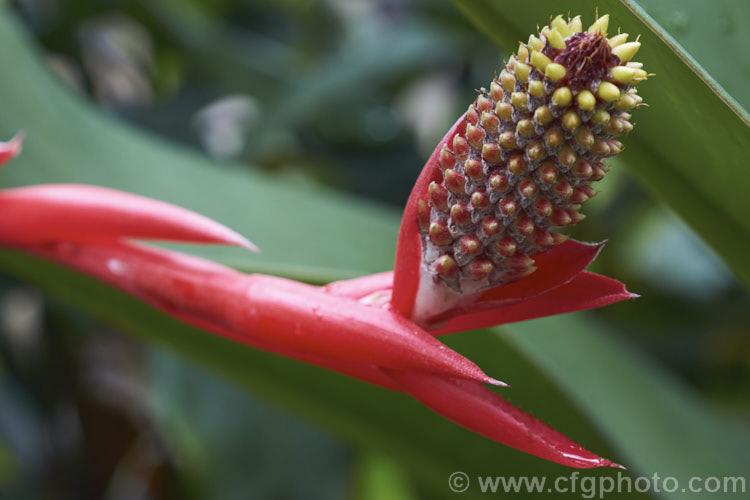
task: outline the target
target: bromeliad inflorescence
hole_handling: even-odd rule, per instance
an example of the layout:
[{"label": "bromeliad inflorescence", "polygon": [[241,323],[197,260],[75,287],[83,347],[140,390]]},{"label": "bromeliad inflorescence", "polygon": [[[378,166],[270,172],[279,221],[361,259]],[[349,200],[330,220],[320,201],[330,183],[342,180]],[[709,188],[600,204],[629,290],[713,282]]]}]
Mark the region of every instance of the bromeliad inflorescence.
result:
[{"label": "bromeliad inflorescence", "polygon": [[518,280],[535,271],[534,256],[562,243],[568,236],[554,230],[575,224],[585,217],[580,211],[581,205],[597,193],[590,184],[603,178],[609,168],[601,161],[622,151],[623,145],[616,137],[632,130],[629,111],[642,103],[634,86],[648,76],[639,63],[630,60],[641,45],[638,41],[628,42],[626,32],[607,38],[609,16],[599,18],[584,32],[580,16],[567,21],[559,16],[520,46],[488,89],[483,89],[465,113],[465,131],[456,134],[441,147],[439,154],[440,177],[430,183],[425,197],[419,201],[418,217],[422,240],[423,263],[434,280],[464,296]]},{"label": "bromeliad inflorescence", "polygon": [[[608,171],[601,160],[623,150],[615,137],[631,129],[629,110],[641,104],[633,86],[648,77],[639,64],[629,61],[640,45],[621,34],[606,38],[608,16],[601,17],[584,33],[579,17],[566,21],[558,16],[512,56],[501,73],[454,125],[423,168],[404,211],[393,271],[318,287],[277,277],[243,273],[193,256],[138,244],[133,238],[254,246],[240,235],[204,217],[154,200],[95,186],[42,185],[0,191],[0,245],[36,255],[87,274],[133,296],[182,321],[231,340],[330,369],[388,389],[407,393],[443,416],[486,437],[543,458],[574,467],[614,466],[613,462],[593,454],[535,418],[511,406],[484,384],[504,385],[434,337],[438,335],[601,306],[634,297],[619,281],[584,270],[602,247],[569,240],[553,230],[580,221],[579,206],[596,193],[590,185]],[[0,145],[0,165],[20,153],[20,138]]]}]

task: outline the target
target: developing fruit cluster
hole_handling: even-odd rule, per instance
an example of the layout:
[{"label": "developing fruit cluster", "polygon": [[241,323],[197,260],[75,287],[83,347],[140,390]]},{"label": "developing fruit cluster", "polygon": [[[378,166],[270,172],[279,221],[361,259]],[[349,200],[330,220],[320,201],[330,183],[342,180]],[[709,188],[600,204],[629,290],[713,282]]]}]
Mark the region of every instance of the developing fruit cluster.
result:
[{"label": "developing fruit cluster", "polygon": [[579,15],[567,21],[558,16],[525,43],[520,44],[488,91],[484,88],[465,114],[466,129],[443,146],[438,160],[443,180],[430,183],[426,198],[419,201],[419,223],[422,236],[423,261],[435,279],[462,293],[470,293],[517,280],[535,271],[533,256],[563,242],[567,236],[551,230],[577,223],[585,217],[580,211],[580,206],[596,194],[590,184],[602,179],[608,170],[601,160],[622,152],[623,144],[614,138],[632,130],[630,111],[643,102],[633,86],[648,77],[640,63],[630,61],[640,46],[639,41],[627,42],[628,35],[622,32],[607,39],[608,14],[599,18],[584,32]]}]

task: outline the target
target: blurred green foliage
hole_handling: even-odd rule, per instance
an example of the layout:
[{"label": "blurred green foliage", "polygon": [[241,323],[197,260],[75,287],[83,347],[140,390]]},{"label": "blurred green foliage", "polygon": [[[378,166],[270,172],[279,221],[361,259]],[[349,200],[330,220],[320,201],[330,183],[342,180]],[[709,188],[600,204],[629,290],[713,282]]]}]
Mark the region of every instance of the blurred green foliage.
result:
[{"label": "blurred green foliage", "polygon": [[[261,245],[265,253],[258,259],[230,249],[188,249],[249,271],[273,272],[317,283],[390,267],[400,208],[420,167],[439,137],[498,68],[504,50],[549,15],[543,2],[510,16],[502,1],[429,1],[360,0],[282,1],[16,0],[10,15],[23,22],[31,44],[45,56],[46,67],[80,96],[72,100],[24,56],[4,79],[3,138],[24,127],[29,133],[25,154],[0,176],[2,186],[61,181],[105,184],[178,203],[232,225]],[[12,498],[223,498],[433,498],[450,496],[446,476],[452,470],[491,474],[564,474],[568,471],[506,449],[459,429],[402,397],[262,353],[240,349],[177,324],[93,282],[4,251],[0,265],[23,279],[3,277],[0,299],[2,369],[0,379],[0,491]],[[448,342],[514,385],[509,398],[595,450],[627,462],[634,474],[655,471],[677,475],[741,472],[747,458],[750,405],[750,311],[747,293],[714,252],[662,200],[686,217],[694,200],[681,192],[654,189],[660,166],[644,147],[627,149],[572,236],[585,241],[611,240],[593,270],[621,279],[643,298],[599,311],[511,326],[505,333],[475,332],[453,337]],[[750,58],[743,49],[749,8],[740,2],[651,2],[639,2],[707,71],[746,110],[750,105],[746,82]],[[670,88],[676,76],[662,73],[656,43],[641,49],[656,77],[642,86],[655,97],[634,118],[641,123],[625,143],[653,144],[670,97],[700,91],[702,102],[714,102],[708,87]],[[719,250],[749,248],[748,231],[723,232],[724,244],[710,239],[727,220],[695,229]],[[744,165],[744,157],[722,158],[706,144],[702,168],[720,171],[727,163]],[[142,130],[140,135],[87,111],[93,106]],[[745,129],[724,134],[733,152],[747,147]],[[3,20],[5,61],[18,39]],[[634,23],[620,2],[602,1],[598,8],[608,8]],[[684,145],[669,140],[679,161],[701,142]],[[193,152],[163,146],[148,135],[181,143]],[[137,341],[109,330],[112,326],[158,343]],[[199,362],[203,368],[156,346],[164,344]],[[736,118],[728,107],[704,112]],[[250,396],[212,371],[251,389]],[[750,178],[745,173],[730,189],[739,190]],[[728,206],[746,206],[747,199],[731,199]],[[23,282],[42,284],[46,296]]]}]

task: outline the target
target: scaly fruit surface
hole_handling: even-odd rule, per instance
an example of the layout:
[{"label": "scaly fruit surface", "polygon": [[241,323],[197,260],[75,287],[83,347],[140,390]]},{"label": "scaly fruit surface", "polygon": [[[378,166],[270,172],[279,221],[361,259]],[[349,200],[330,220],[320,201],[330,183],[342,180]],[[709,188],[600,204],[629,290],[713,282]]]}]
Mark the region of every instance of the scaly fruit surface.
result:
[{"label": "scaly fruit surface", "polygon": [[630,111],[643,104],[634,85],[648,77],[641,64],[631,60],[640,46],[639,41],[627,42],[627,33],[607,37],[609,16],[599,17],[587,30],[583,30],[580,16],[566,20],[558,15],[511,56],[488,90],[483,88],[465,113],[465,129],[443,145],[439,157],[441,179],[432,182],[418,208],[418,219],[422,241],[422,262],[432,279],[463,295],[477,292],[515,281],[534,272],[534,256],[561,243],[568,237],[557,230],[578,223],[586,217],[579,211],[585,202],[597,194],[591,184],[602,179],[609,169],[602,161],[621,152],[624,146],[617,138],[633,129]]}]

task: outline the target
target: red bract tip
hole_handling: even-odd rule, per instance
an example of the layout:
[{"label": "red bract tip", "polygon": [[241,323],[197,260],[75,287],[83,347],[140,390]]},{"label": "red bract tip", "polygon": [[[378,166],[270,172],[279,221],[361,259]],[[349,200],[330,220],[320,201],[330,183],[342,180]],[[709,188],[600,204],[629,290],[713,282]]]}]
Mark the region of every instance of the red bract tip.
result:
[{"label": "red bract tip", "polygon": [[0,239],[12,244],[38,244],[55,241],[76,241],[127,238],[235,245],[257,252],[257,247],[241,235],[206,217],[167,203],[124,192],[102,187],[68,184],[50,184],[8,189],[0,192]]},{"label": "red bract tip", "polygon": [[20,154],[24,137],[24,133],[19,133],[9,141],[5,142],[0,142],[0,168],[8,161]]},{"label": "red bract tip", "polygon": [[618,467],[615,463],[593,454],[554,429],[515,407],[479,383],[464,380],[452,379],[431,374],[390,370],[383,370],[408,393],[427,407],[462,426],[488,438],[536,456],[564,465],[577,468]]}]

